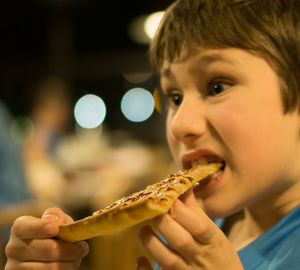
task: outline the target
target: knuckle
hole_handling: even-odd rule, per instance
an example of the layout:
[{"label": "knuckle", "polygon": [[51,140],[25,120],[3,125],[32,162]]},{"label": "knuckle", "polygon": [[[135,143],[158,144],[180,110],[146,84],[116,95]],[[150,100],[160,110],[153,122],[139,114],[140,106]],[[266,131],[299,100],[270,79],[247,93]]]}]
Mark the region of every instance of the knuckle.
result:
[{"label": "knuckle", "polygon": [[53,260],[72,261],[82,258],[84,254],[83,252],[83,248],[76,243],[71,244],[67,244],[59,240],[51,239],[43,248],[43,254]]},{"label": "knuckle", "polygon": [[176,242],[174,242],[173,247],[177,250],[184,250],[189,249],[190,245],[191,245],[192,237],[184,236],[179,236],[176,240]]},{"label": "knuckle", "polygon": [[22,254],[23,250],[20,246],[14,244],[10,241],[9,241],[5,248],[5,252],[6,256],[8,259],[11,258],[17,258]]},{"label": "knuckle", "polygon": [[57,241],[53,240],[54,241],[50,241],[47,245],[45,245],[43,249],[43,253],[48,256],[53,259],[58,259],[60,254],[60,247]]},{"label": "knuckle", "polygon": [[197,238],[201,238],[201,236],[202,236],[205,231],[206,233],[207,227],[207,225],[203,223],[199,224],[196,224],[198,225],[194,227],[193,230],[192,234]]},{"label": "knuckle", "polygon": [[22,233],[23,229],[23,225],[22,224],[26,223],[28,218],[27,216],[22,216],[18,218],[13,222],[13,224],[11,228],[11,234],[17,236],[15,237],[21,238]]}]

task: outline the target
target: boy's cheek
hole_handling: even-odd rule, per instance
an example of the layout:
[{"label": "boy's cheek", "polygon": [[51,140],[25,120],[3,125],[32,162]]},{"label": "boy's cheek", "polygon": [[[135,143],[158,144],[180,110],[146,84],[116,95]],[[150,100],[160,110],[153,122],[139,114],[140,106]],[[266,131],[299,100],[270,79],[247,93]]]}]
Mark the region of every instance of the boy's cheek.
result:
[{"label": "boy's cheek", "polygon": [[170,134],[171,133],[167,131],[166,135],[169,149],[176,164],[180,169],[181,167],[181,161],[179,155],[179,141],[177,141],[175,137]]}]

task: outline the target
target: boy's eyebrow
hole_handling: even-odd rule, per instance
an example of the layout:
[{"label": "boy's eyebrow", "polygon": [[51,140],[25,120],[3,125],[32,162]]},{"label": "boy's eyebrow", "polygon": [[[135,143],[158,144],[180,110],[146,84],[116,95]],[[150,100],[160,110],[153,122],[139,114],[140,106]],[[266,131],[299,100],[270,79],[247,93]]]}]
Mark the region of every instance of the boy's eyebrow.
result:
[{"label": "boy's eyebrow", "polygon": [[[210,54],[208,55],[204,55],[200,57],[196,60],[190,68],[190,72],[191,71],[195,68],[199,67],[200,66],[206,66],[215,62],[221,61],[227,63],[231,65],[236,65],[236,63],[225,57],[219,54]],[[166,77],[169,78],[173,77],[173,74],[169,66],[168,68],[163,68],[160,73],[161,75]]]},{"label": "boy's eyebrow", "polygon": [[195,61],[191,67],[192,68],[199,67],[199,65],[202,66],[206,66],[215,62],[224,62],[231,65],[236,65],[236,63],[235,63],[229,59],[221,55],[222,54],[215,54],[204,55],[202,56],[197,60]]}]

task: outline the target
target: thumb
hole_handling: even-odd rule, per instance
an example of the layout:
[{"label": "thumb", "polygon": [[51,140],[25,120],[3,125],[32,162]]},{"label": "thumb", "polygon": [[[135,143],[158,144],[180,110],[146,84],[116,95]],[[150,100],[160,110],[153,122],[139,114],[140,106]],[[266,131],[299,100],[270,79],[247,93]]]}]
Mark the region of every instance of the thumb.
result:
[{"label": "thumb", "polygon": [[51,227],[54,234],[55,236],[58,232],[59,228],[60,225],[73,222],[73,219],[68,215],[64,213],[61,209],[57,208],[50,208],[44,211],[41,219],[46,223],[49,231]]}]

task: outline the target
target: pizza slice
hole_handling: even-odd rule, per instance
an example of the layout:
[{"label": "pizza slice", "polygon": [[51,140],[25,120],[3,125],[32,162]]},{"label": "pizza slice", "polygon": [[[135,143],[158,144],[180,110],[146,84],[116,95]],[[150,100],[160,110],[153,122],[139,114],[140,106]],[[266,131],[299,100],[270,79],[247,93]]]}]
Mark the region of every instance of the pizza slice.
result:
[{"label": "pizza slice", "polygon": [[149,186],[144,190],[132,194],[122,198],[103,209],[96,212],[93,215],[69,224],[62,225],[56,237],[69,242],[73,242],[87,239],[116,231],[136,224],[155,217],[169,211],[177,198],[184,193],[199,181],[205,179],[211,175],[218,172],[222,167],[222,163],[211,163],[204,165],[200,165],[191,169],[177,172],[176,174],[172,174],[162,181]]}]

